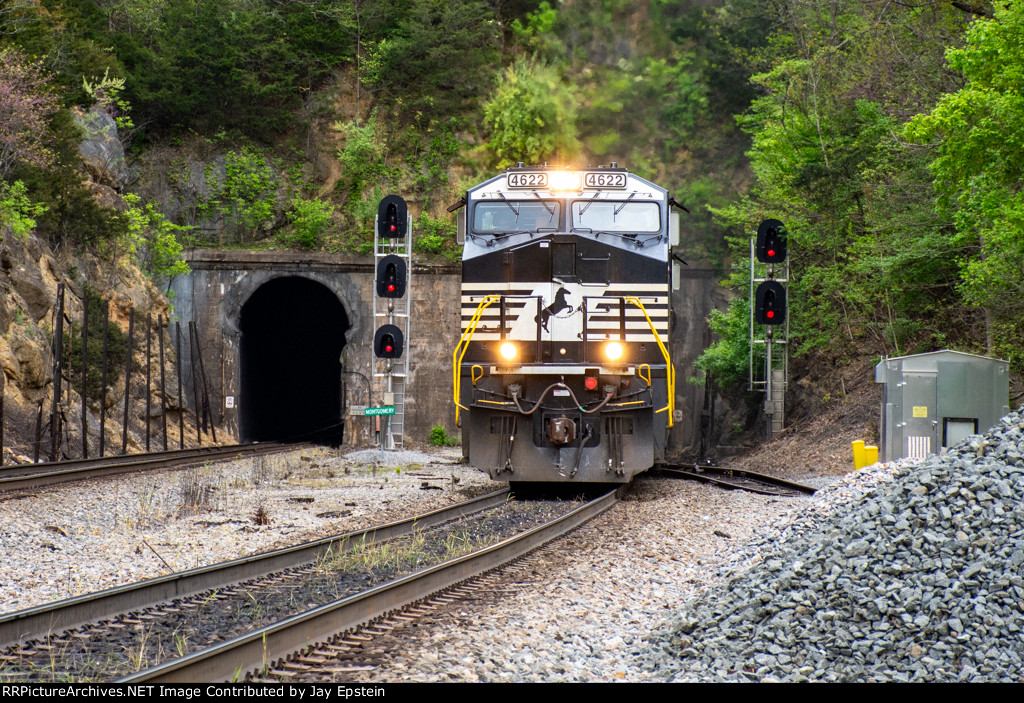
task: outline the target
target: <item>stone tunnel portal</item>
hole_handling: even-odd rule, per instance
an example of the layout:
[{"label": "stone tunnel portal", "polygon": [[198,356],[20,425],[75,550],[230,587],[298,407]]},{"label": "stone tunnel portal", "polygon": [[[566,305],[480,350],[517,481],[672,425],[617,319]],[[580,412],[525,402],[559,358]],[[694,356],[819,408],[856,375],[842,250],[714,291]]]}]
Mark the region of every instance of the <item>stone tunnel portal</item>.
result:
[{"label": "stone tunnel portal", "polygon": [[322,284],[302,277],[293,276],[273,279],[259,287],[244,304],[241,311],[239,426],[241,441],[312,441],[338,446],[343,439],[340,356],[350,322],[343,306],[335,294]]}]

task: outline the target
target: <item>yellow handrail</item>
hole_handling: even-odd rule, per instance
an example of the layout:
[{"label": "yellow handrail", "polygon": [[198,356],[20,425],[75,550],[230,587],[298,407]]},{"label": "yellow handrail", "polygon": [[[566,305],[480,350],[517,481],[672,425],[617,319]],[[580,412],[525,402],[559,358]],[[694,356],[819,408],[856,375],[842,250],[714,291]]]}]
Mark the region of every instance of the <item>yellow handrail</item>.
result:
[{"label": "yellow handrail", "polygon": [[455,418],[456,426],[460,428],[459,409],[469,409],[459,403],[461,372],[461,363],[484,310],[496,301],[500,299],[501,295],[487,295],[481,301],[455,348],[453,354],[453,383],[455,410]]},{"label": "yellow handrail", "polygon": [[674,405],[675,370],[668,352],[661,340],[660,336],[642,303],[637,297],[631,296],[626,296],[625,300],[635,305],[640,309],[648,323],[657,342],[660,350],[666,362],[666,375],[668,396],[667,401],[667,406],[655,411],[657,413],[663,412],[667,410],[669,413],[667,423],[669,428],[673,427]]}]

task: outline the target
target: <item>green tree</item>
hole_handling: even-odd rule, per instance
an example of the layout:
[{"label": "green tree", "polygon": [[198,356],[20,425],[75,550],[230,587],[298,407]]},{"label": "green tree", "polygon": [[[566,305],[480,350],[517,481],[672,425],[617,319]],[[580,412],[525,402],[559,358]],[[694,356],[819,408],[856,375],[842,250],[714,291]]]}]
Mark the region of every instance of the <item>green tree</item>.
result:
[{"label": "green tree", "polygon": [[0,233],[5,234],[9,233],[20,239],[26,238],[36,225],[35,218],[46,212],[47,208],[41,204],[32,202],[27,196],[25,184],[19,180],[10,184],[0,181]]},{"label": "green tree", "polygon": [[324,233],[330,225],[334,212],[334,206],[324,202],[318,198],[309,200],[301,198],[294,198],[291,203],[293,209],[288,213],[288,218],[293,227],[293,236],[288,239],[289,243],[293,243],[304,249],[314,249],[320,245]]},{"label": "green tree", "polygon": [[408,0],[408,4],[395,6],[391,13],[399,18],[393,27],[384,31],[384,36],[369,44],[364,76],[365,81],[380,102],[393,105],[402,117],[428,119],[434,116],[462,112],[473,99],[485,91],[491,78],[489,69],[497,57],[499,29],[492,12],[482,0]]},{"label": "green tree", "polygon": [[917,116],[908,124],[906,132],[914,141],[934,144],[938,154],[931,165],[937,187],[944,196],[940,203],[941,212],[951,214],[956,226],[954,241],[961,253],[962,289],[969,302],[986,310],[989,316],[989,352],[1009,355],[1018,369],[1024,366],[1024,355],[1021,351],[1024,332],[1020,312],[1024,299],[1024,194],[1021,190],[1021,166],[1024,162],[1024,2],[994,3],[994,18],[977,20],[968,31],[966,47],[950,49],[946,54],[951,67],[964,75],[964,87],[943,96],[929,114]]},{"label": "green tree", "polygon": [[252,239],[256,239],[256,232],[270,228],[276,218],[277,207],[275,174],[264,155],[254,147],[246,146],[237,151],[229,151],[224,158],[224,174],[222,178],[213,166],[207,166],[206,179],[208,194],[196,210],[202,217],[221,218],[224,226],[250,232]]},{"label": "green tree", "polygon": [[580,151],[575,122],[577,100],[570,86],[555,68],[528,59],[519,59],[505,71],[492,99],[484,107],[484,120],[490,135],[488,147],[495,156],[499,169],[520,161],[536,164],[546,161],[569,161]]},{"label": "green tree", "polygon": [[[852,353],[897,354],[929,350],[953,337],[968,344],[973,330],[963,324],[955,288],[957,243],[951,239],[950,221],[934,210],[935,194],[928,175],[929,153],[906,144],[900,136],[904,115],[891,86],[863,82],[875,67],[908,84],[907,93],[920,102],[939,99],[939,83],[915,80],[916,72],[928,63],[940,74],[942,45],[952,40],[950,28],[963,19],[954,11],[918,10],[853,2],[827,6],[799,0],[777,7],[781,24],[760,56],[766,68],[751,79],[759,94],[739,123],[751,137],[750,162],[755,178],[751,196],[712,210],[718,220],[733,233],[733,253],[739,262],[749,258],[749,240],[761,219],[776,217],[786,222],[790,235],[790,324],[796,353],[823,352],[832,357]],[[731,307],[716,324],[722,340],[701,360],[705,367],[738,357],[733,351],[745,342],[747,309]],[[746,287],[746,266],[732,277],[734,287]]]},{"label": "green tree", "polygon": [[170,223],[164,215],[156,211],[153,202],[141,207],[139,195],[128,193],[124,197],[128,207],[124,214],[125,227],[120,237],[114,239],[109,243],[110,249],[116,260],[130,256],[148,276],[158,281],[166,281],[169,286],[172,277],[189,273],[189,268],[183,257],[183,249],[177,238],[193,228]]}]

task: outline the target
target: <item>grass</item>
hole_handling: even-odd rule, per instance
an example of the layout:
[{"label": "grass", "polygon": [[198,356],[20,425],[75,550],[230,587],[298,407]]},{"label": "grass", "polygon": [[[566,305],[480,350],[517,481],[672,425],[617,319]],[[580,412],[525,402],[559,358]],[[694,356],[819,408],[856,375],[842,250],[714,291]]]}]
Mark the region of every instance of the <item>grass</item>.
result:
[{"label": "grass", "polygon": [[147,634],[143,626],[139,624],[140,635],[137,647],[130,650],[126,650],[126,654],[129,662],[135,671],[140,671],[146,668],[148,661],[146,657],[147,639]]},{"label": "grass", "polygon": [[475,538],[466,528],[433,537],[418,531],[409,536],[377,544],[366,540],[365,536],[355,542],[347,552],[343,544],[340,552],[329,552],[322,556],[316,567],[323,571],[340,571],[371,574],[390,572],[406,573],[421,568],[460,557],[495,543],[498,539],[493,537]]},{"label": "grass", "polygon": [[180,477],[178,487],[178,506],[176,512],[180,515],[193,515],[224,509],[220,481],[216,476],[208,463],[199,469],[191,469]]},{"label": "grass", "polygon": [[264,504],[260,503],[256,508],[252,516],[253,523],[260,526],[266,526],[271,524],[271,519],[269,513]]}]

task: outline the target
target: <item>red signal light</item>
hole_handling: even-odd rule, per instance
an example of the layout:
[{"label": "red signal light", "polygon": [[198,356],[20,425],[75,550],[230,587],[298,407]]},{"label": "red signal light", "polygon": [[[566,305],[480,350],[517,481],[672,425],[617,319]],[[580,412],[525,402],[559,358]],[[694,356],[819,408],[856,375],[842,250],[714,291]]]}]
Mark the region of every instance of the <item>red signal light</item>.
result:
[{"label": "red signal light", "polygon": [[775,251],[774,249],[770,249],[767,251],[767,255],[770,257],[774,257],[775,255]]},{"label": "red signal light", "polygon": [[396,290],[396,286],[393,284],[388,284],[387,287],[387,291],[389,292],[393,292]]},{"label": "red signal light", "polygon": [[384,348],[385,351],[390,353],[394,351],[394,349],[393,345],[388,345],[386,344]]},{"label": "red signal light", "polygon": [[775,316],[775,312],[770,310],[766,312],[766,317],[769,319],[773,319]]}]

